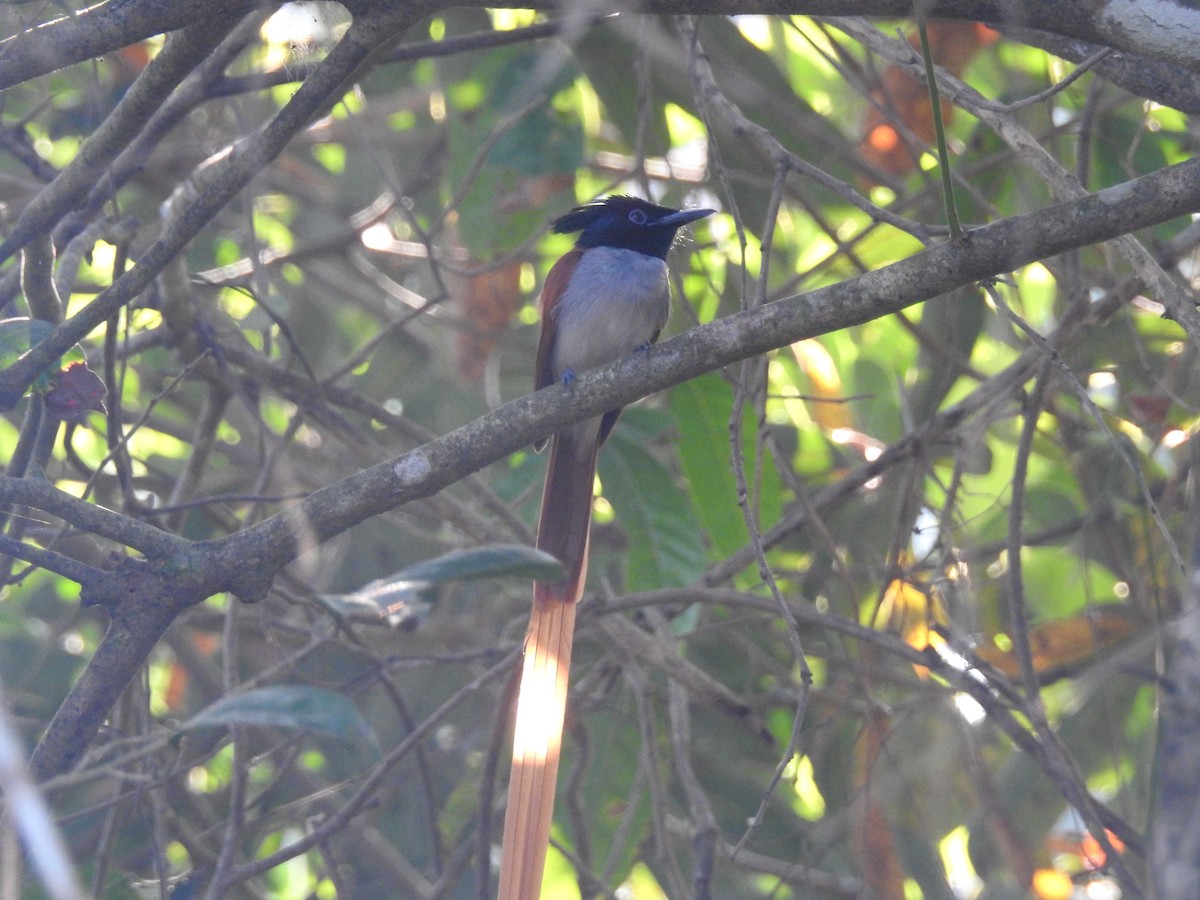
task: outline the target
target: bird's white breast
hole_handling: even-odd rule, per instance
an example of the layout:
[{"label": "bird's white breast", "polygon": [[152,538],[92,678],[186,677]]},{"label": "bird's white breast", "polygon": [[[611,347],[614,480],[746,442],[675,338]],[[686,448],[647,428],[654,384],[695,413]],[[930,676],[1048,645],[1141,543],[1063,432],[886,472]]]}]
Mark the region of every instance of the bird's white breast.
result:
[{"label": "bird's white breast", "polygon": [[561,380],[567,368],[577,373],[621,359],[648,343],[665,325],[669,312],[669,285],[667,264],[662,259],[626,249],[595,247],[584,253],[554,309],[556,334],[551,364],[555,380]]}]

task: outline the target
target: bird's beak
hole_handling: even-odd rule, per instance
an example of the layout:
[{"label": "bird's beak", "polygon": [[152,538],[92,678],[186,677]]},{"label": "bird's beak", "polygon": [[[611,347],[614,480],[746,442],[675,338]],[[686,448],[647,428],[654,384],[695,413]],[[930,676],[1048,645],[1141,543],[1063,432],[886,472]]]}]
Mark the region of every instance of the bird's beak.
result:
[{"label": "bird's beak", "polygon": [[677,228],[689,223],[713,214],[716,210],[700,208],[696,209],[684,210],[676,212],[657,220],[652,224],[655,226],[663,226]]}]

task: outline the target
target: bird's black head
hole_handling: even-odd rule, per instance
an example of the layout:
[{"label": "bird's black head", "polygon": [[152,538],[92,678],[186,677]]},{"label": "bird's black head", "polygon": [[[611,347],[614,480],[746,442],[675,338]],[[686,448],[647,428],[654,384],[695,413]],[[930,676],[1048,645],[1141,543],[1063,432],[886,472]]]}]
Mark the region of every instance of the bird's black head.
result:
[{"label": "bird's black head", "polygon": [[558,233],[582,232],[576,245],[583,248],[610,247],[632,250],[665,260],[679,227],[713,213],[710,209],[675,210],[626,195],[613,195],[576,208],[553,223],[553,230]]}]

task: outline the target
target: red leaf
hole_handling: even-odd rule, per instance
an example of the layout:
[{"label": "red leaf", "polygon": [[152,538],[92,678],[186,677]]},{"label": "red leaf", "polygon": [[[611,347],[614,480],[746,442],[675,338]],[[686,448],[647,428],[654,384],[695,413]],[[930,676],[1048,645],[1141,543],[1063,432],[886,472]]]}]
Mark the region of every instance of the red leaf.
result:
[{"label": "red leaf", "polygon": [[44,398],[47,409],[65,421],[82,422],[89,411],[105,412],[104,399],[106,395],[106,388],[101,378],[88,368],[86,363],[76,362],[59,372],[55,386],[45,393]]}]

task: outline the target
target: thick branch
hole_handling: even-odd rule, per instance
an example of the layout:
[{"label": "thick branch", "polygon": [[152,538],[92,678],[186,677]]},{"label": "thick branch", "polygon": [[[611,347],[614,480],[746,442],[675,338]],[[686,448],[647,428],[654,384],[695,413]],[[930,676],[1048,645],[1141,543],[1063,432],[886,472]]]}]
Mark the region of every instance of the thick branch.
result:
[{"label": "thick branch", "polygon": [[[1157,0],[1153,3],[1107,0],[1085,3],[1064,3],[1058,0],[931,0],[923,5],[929,17],[983,21],[1001,28],[1030,29],[1119,50],[1150,60],[1157,60],[1200,72],[1200,44],[1194,37],[1200,30],[1200,10],[1183,0]],[[0,42],[0,90],[62,67],[111,52],[129,44],[200,21],[233,16],[269,3],[247,0],[107,0],[78,15],[49,22]],[[912,0],[641,0],[638,11],[659,15],[741,14],[847,16],[867,16],[905,19],[912,16]],[[479,6],[560,10],[557,0],[492,0]],[[591,14],[628,11],[629,4],[617,0],[588,6]],[[457,1],[440,0],[425,11],[428,16],[448,8],[474,5]],[[352,10],[380,5],[367,0],[343,4]]]},{"label": "thick branch", "polygon": [[120,695],[144,663],[149,653],[179,613],[178,598],[190,594],[186,585],[160,579],[131,562],[117,572],[123,576],[129,601],[117,609],[103,640],[84,671],[59,708],[30,761],[30,772],[38,782],[67,771],[80,759]]},{"label": "thick branch", "polygon": [[[1135,94],[1190,114],[1200,113],[1200,71],[1193,67],[1180,67],[1170,62],[1118,51],[1110,53],[1094,66],[1094,70],[1114,83]],[[1082,63],[1104,48],[1096,44],[1047,32],[1017,27],[1005,27],[1002,32],[1009,39],[1035,47],[1074,63]]]},{"label": "thick branch", "polygon": [[145,39],[182,28],[194,23],[232,21],[233,17],[260,5],[252,0],[107,0],[75,14],[47,22],[0,42],[0,91],[69,65],[97,57]]},{"label": "thick branch", "polygon": [[18,504],[49,513],[78,529],[135,549],[150,558],[166,558],[177,554],[187,546],[187,541],[152,525],[82,500],[59,489],[43,478],[0,476],[0,504]]}]

